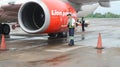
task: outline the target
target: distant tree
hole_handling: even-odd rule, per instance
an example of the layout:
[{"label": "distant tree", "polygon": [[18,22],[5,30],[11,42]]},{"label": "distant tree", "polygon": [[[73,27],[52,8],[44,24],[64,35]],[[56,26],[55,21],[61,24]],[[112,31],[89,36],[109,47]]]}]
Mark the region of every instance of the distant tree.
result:
[{"label": "distant tree", "polygon": [[105,18],[112,18],[114,14],[113,14],[110,12],[109,12],[105,14]]},{"label": "distant tree", "polygon": [[110,12],[103,14],[99,13],[91,14],[85,17],[90,18],[120,18],[120,15],[114,14]]},{"label": "distant tree", "polygon": [[103,15],[100,13],[96,13],[95,12],[94,17],[100,18],[103,18]]}]

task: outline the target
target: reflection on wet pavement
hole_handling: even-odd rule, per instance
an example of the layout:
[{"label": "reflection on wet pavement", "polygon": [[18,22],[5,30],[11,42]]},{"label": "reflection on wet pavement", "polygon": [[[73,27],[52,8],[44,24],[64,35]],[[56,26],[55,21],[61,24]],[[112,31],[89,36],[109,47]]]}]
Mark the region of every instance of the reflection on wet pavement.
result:
[{"label": "reflection on wet pavement", "polygon": [[[29,35],[25,34],[19,35],[15,35],[11,34],[10,38],[6,39],[7,47],[12,49],[4,52],[0,52],[0,67],[120,67],[120,63],[119,65],[120,59],[120,35],[119,37],[120,31],[120,23],[119,25],[120,19],[87,19],[91,21],[90,25],[87,27],[85,32],[76,32],[75,35],[75,46],[70,47],[69,45],[68,47],[68,39],[66,38],[48,38],[48,36],[44,35]],[[102,46],[105,48],[103,49],[95,49],[97,45],[98,38],[98,34],[101,33],[102,41]]]}]

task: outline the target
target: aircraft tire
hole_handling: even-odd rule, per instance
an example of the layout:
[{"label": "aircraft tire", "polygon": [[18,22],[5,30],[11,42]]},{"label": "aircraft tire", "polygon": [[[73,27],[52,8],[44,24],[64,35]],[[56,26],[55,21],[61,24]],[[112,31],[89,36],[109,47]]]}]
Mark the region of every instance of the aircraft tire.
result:
[{"label": "aircraft tire", "polygon": [[10,31],[10,26],[7,24],[3,24],[2,27],[2,34],[7,35],[9,35]]},{"label": "aircraft tire", "polygon": [[63,37],[67,37],[67,32],[63,32],[62,35],[63,33]]},{"label": "aircraft tire", "polygon": [[51,38],[56,37],[56,34],[54,33],[50,33],[47,35]]},{"label": "aircraft tire", "polygon": [[58,37],[67,37],[67,32],[60,32],[62,33],[58,33],[57,36]]},{"label": "aircraft tire", "polygon": [[3,30],[2,25],[2,24],[0,22],[0,34],[2,34],[2,28]]}]

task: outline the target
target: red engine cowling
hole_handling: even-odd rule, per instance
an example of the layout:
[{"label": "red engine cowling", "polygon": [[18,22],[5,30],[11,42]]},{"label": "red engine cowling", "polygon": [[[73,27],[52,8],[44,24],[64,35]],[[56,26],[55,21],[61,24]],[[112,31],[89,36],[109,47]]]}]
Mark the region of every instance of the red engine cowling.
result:
[{"label": "red engine cowling", "polygon": [[23,30],[29,33],[52,33],[63,32],[67,31],[67,26],[66,28],[67,23],[67,19],[68,19],[66,15],[69,13],[72,13],[75,18],[76,16],[76,12],[73,7],[69,5],[69,4],[59,0],[52,0],[54,1],[48,0],[29,0],[29,1],[23,4],[20,9],[18,13],[18,21],[20,25]]}]

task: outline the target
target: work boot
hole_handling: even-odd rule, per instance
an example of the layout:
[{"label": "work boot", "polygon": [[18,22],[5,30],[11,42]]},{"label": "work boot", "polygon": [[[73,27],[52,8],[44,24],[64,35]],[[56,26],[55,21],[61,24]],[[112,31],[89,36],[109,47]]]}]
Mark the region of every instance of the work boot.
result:
[{"label": "work boot", "polygon": [[74,41],[75,40],[71,39],[69,44],[68,45],[70,46],[74,46]]}]

